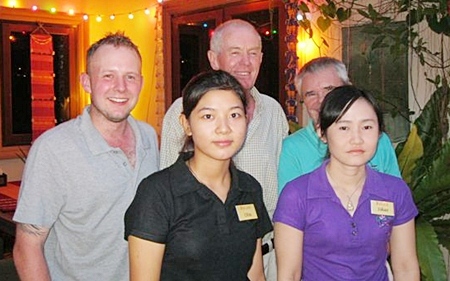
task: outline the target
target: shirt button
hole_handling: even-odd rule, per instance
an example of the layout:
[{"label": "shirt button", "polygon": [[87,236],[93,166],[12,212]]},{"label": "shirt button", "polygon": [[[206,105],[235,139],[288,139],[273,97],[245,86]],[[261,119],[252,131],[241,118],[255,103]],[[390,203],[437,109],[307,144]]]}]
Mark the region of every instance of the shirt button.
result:
[{"label": "shirt button", "polygon": [[352,222],[351,225],[353,228],[356,228],[356,223]]},{"label": "shirt button", "polygon": [[123,166],[126,167],[127,165],[127,163],[125,162],[123,162]]},{"label": "shirt button", "polygon": [[353,236],[356,236],[357,235],[357,231],[355,230],[353,230],[352,233]]}]

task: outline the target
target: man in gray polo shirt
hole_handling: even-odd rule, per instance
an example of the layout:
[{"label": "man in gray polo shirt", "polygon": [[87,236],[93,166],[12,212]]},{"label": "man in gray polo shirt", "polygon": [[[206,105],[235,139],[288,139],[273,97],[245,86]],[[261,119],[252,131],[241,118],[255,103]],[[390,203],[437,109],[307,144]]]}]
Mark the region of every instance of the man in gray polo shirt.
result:
[{"label": "man in gray polo shirt", "polygon": [[137,48],[129,38],[120,33],[115,33],[106,36],[91,46],[87,53],[87,72],[81,75],[81,83],[86,92],[90,93],[92,104],[86,107],[81,115],[46,132],[35,141],[28,156],[22,181],[17,209],[13,219],[18,223],[14,250],[14,259],[21,280],[129,280],[127,243],[124,239],[124,213],[134,197],[137,186],[143,178],[158,170],[159,157],[156,133],[152,127],[131,117],[130,112],[135,107],[142,87],[141,56]]}]

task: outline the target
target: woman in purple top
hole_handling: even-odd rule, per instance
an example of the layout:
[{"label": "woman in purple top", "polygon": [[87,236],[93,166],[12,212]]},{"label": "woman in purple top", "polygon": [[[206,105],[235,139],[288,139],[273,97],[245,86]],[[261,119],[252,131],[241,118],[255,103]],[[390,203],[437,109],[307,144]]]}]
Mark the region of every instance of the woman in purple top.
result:
[{"label": "woman in purple top", "polygon": [[372,170],[367,164],[375,152],[379,136],[383,130],[382,114],[372,97],[352,86],[337,87],[326,96],[321,108],[320,120],[321,140],[329,144],[329,159],[313,172],[297,178],[287,184],[280,196],[274,216],[275,228],[275,240],[279,281],[290,280],[369,280],[378,281],[389,280],[385,263],[390,251],[390,257],[395,281],[402,280],[412,281],[420,279],[420,275],[415,245],[415,229],[414,218],[418,213],[407,185],[401,179]]}]

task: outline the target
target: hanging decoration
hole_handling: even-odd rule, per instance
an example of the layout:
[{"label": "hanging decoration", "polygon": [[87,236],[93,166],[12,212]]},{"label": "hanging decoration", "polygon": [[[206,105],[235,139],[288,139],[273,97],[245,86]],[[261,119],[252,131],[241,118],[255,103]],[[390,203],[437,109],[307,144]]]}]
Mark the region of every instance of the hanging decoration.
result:
[{"label": "hanging decoration", "polygon": [[40,135],[47,130],[55,126],[54,99],[55,101],[54,93],[53,50],[52,36],[44,29],[41,23],[38,23],[38,28],[30,34],[30,47],[31,69],[31,81],[32,117],[32,142]]},{"label": "hanging decoration", "polygon": [[155,70],[156,84],[156,108],[157,124],[156,126],[157,132],[161,132],[162,128],[162,123],[165,112],[165,104],[164,81],[164,63],[163,50],[164,46],[163,43],[162,12],[162,8],[160,5],[156,10],[155,16],[156,20],[155,30],[156,32],[155,62],[154,66]]},{"label": "hanging decoration", "polygon": [[286,33],[285,42],[287,45],[287,50],[285,54],[286,64],[285,74],[286,80],[285,90],[286,92],[286,101],[285,103],[287,116],[288,120],[297,123],[299,122],[298,118],[297,109],[297,101],[296,96],[297,94],[295,86],[295,74],[296,76],[298,57],[296,52],[297,46],[297,37],[299,24],[297,19],[298,9],[298,5],[297,0],[285,0],[285,9],[287,13],[286,26]]},{"label": "hanging decoration", "polygon": [[[157,4],[153,4],[150,6],[145,8],[132,10],[132,11],[125,12],[113,13],[109,15],[99,14],[76,13],[74,9],[70,8],[64,12],[71,16],[81,16],[84,21],[88,21],[91,18],[98,22],[102,22],[105,18],[112,21],[119,17],[126,16],[128,19],[133,20],[136,14],[143,12],[146,15],[150,15],[150,9],[156,6],[161,6],[164,0],[157,0]],[[61,13],[61,11],[59,11],[54,7],[47,9],[41,9],[38,5],[33,5],[29,8],[34,12],[41,11],[46,11],[52,14]],[[13,3],[9,5],[8,8],[20,9],[24,7],[17,6],[15,2],[10,2]]]}]

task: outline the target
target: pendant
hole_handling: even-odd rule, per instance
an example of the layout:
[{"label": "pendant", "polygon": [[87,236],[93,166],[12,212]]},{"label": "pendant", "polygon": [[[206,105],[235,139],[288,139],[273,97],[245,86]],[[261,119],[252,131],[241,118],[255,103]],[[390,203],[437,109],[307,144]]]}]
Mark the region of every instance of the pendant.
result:
[{"label": "pendant", "polygon": [[346,208],[348,211],[353,211],[354,210],[354,206],[351,201],[350,199],[347,203]]}]

